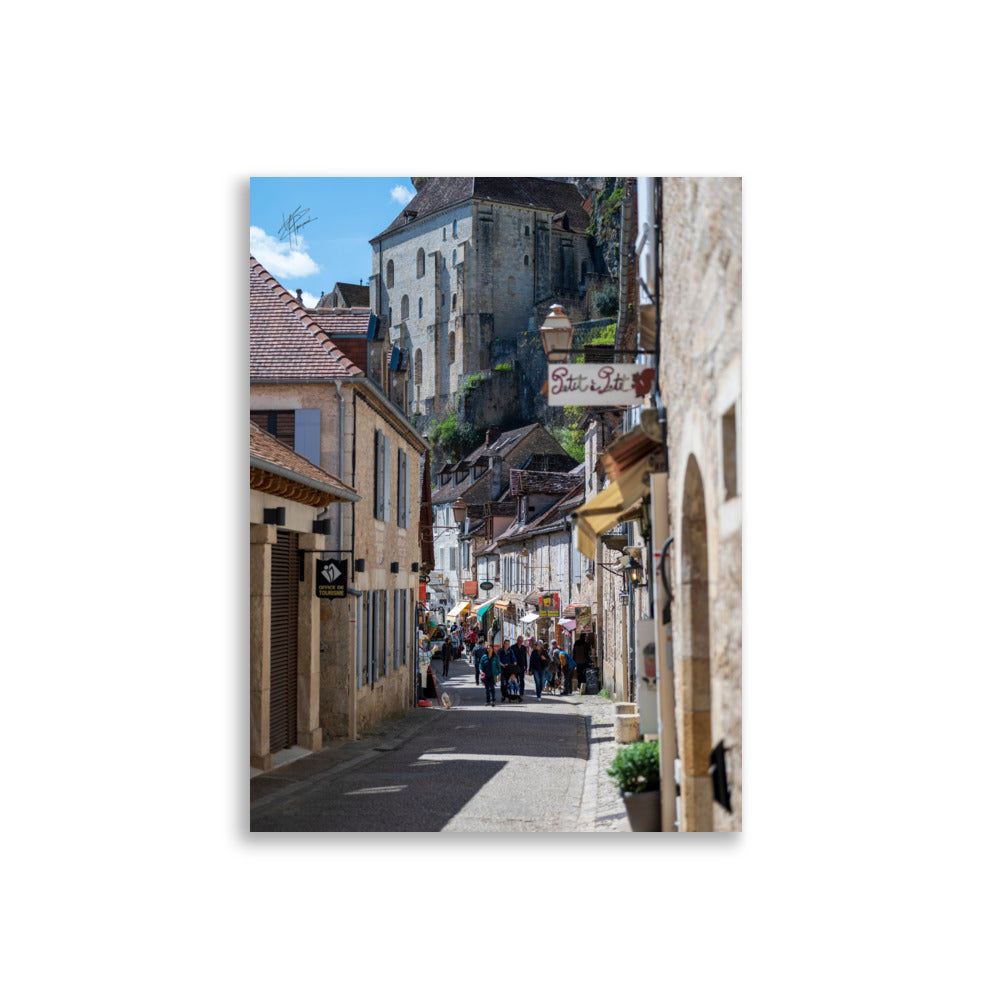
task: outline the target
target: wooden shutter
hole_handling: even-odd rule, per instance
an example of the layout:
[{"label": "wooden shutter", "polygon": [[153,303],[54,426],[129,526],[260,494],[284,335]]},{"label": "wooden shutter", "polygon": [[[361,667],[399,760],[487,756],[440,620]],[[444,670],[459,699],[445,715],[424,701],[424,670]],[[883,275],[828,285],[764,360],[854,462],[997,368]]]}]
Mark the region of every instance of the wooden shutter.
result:
[{"label": "wooden shutter", "polygon": [[271,548],[271,627],[270,712],[270,752],[276,752],[294,745],[297,734],[297,666],[298,576],[297,535],[278,529],[276,543]]}]

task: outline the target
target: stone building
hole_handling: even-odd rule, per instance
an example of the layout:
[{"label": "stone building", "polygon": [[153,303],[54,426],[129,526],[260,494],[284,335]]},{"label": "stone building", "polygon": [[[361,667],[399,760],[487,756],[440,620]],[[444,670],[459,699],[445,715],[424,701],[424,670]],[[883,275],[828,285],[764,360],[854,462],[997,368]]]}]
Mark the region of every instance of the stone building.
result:
[{"label": "stone building", "polygon": [[472,505],[501,500],[509,488],[509,474],[512,469],[528,469],[559,472],[571,469],[576,463],[549,432],[539,424],[533,423],[503,432],[490,428],[483,444],[457,463],[446,463],[438,472],[438,484],[431,494],[434,524],[435,550],[435,569],[427,591],[437,603],[451,605],[463,592],[462,580],[470,580],[470,546],[459,547],[459,529],[450,507],[460,496],[466,504]]},{"label": "stone building", "polygon": [[407,373],[390,393],[423,428],[428,420],[454,408],[454,395],[469,375],[492,369],[491,344],[506,342],[534,326],[536,312],[557,297],[573,318],[586,318],[588,288],[606,272],[587,230],[589,218],[576,185],[546,178],[422,178],[417,194],[384,231],[371,240],[373,259],[369,306],[379,319],[379,337],[384,337],[384,358],[395,359],[396,371]]},{"label": "stone building", "polygon": [[333,291],[321,295],[315,306],[316,309],[361,308],[368,309],[370,298],[368,286],[363,284],[352,284],[344,282],[337,282],[334,287]]},{"label": "stone building", "polygon": [[[681,830],[738,830],[742,829],[742,417],[741,339],[742,327],[742,186],[740,178],[662,178],[662,277],[659,378],[665,404],[670,461],[668,522],[675,541],[672,559],[674,584],[675,712],[681,764]],[[725,809],[714,798],[710,762],[712,750],[722,743],[731,809]]]},{"label": "stone building", "polygon": [[307,555],[323,548],[325,536],[317,531],[321,511],[329,506],[356,502],[361,498],[342,482],[251,422],[250,432],[250,769],[268,770],[291,754],[319,749],[323,740],[320,722],[320,600],[316,595],[316,559]]},{"label": "stone building", "polygon": [[323,550],[346,560],[350,586],[344,599],[323,600],[320,610],[320,724],[326,737],[355,736],[366,727],[414,704],[416,659],[415,628],[421,555],[420,535],[422,458],[429,448],[400,411],[335,342],[337,321],[347,324],[345,339],[368,321],[349,309],[318,318],[306,309],[251,257],[250,262],[250,418],[315,464],[340,478],[363,499],[345,512],[341,503],[325,517]]}]

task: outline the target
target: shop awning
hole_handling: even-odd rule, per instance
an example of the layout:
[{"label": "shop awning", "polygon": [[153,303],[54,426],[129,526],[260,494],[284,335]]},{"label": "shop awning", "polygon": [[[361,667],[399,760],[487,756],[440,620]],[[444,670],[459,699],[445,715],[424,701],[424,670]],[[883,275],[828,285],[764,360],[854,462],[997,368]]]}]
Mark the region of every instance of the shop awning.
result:
[{"label": "shop awning", "polygon": [[465,601],[459,603],[448,612],[446,618],[449,619],[457,619],[459,616],[468,611],[471,606],[471,601]]},{"label": "shop awning", "polygon": [[496,608],[504,611],[509,610],[511,606],[510,602],[498,599],[493,602]]},{"label": "shop awning", "polygon": [[647,458],[626,471],[616,480],[576,511],[577,540],[576,546],[581,553],[591,560],[596,559],[596,538],[636,512],[644,499],[649,495],[647,473],[654,471],[652,462]]},{"label": "shop awning", "polygon": [[473,609],[478,618],[482,618],[488,609],[493,605],[494,601],[491,600],[479,605],[476,605]]},{"label": "shop awning", "polygon": [[559,626],[568,631],[572,631],[576,629],[577,623],[575,619],[567,618],[562,618],[558,620]]},{"label": "shop awning", "polygon": [[533,606],[538,607],[541,594],[541,590],[534,590],[525,598],[525,603]]},{"label": "shop awning", "polygon": [[540,616],[536,613],[530,613],[519,619],[519,623],[524,624],[530,624],[538,620]]}]

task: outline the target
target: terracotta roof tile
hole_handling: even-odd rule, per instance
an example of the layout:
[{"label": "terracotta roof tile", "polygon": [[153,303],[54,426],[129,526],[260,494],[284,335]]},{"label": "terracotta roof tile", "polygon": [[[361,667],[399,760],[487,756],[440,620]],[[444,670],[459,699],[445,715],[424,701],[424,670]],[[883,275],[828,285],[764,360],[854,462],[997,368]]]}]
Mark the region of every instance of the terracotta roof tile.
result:
[{"label": "terracotta roof tile", "polygon": [[283,379],[311,380],[362,376],[363,372],[344,355],[304,307],[250,255],[250,380]]},{"label": "terracotta roof tile", "polygon": [[356,496],[354,491],[333,474],[317,466],[285,444],[250,421],[250,460],[257,459],[309,480],[319,488],[331,488],[335,494]]}]

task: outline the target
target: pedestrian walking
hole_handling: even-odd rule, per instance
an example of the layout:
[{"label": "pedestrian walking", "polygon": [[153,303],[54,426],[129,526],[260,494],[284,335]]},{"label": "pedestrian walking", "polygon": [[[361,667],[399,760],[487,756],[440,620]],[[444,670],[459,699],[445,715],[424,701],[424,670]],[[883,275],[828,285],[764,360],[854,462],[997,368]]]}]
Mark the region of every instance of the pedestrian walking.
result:
[{"label": "pedestrian walking", "polygon": [[563,677],[564,654],[558,643],[558,640],[552,639],[550,646],[550,670],[553,676],[552,687],[555,693],[560,693],[559,690],[562,687]]},{"label": "pedestrian walking", "polygon": [[442,641],[441,647],[442,673],[445,678],[449,673],[449,667],[453,652],[453,648],[450,637],[445,637]]},{"label": "pedestrian walking", "polygon": [[520,694],[522,698],[524,694],[525,680],[525,675],[527,668],[527,661],[528,649],[524,642],[524,637],[521,635],[517,635],[515,644],[512,648],[515,658],[517,666]]},{"label": "pedestrian walking", "polygon": [[529,643],[530,653],[528,661],[529,667],[533,677],[536,689],[536,700],[541,701],[545,680],[547,658],[543,656],[544,650],[535,639],[531,639]]},{"label": "pedestrian walking", "polygon": [[496,680],[501,674],[501,667],[498,654],[499,647],[492,645],[481,657],[478,667],[481,673],[485,691],[487,705],[495,706],[495,694]]},{"label": "pedestrian walking", "polygon": [[479,665],[482,656],[488,652],[488,648],[485,643],[485,637],[479,636],[472,651],[471,658],[476,685],[480,685],[480,679],[481,669]]},{"label": "pedestrian walking", "polygon": [[501,688],[502,702],[507,701],[509,697],[508,687],[508,683],[510,676],[516,673],[517,666],[515,657],[511,647],[509,639],[505,639],[502,646],[499,651],[498,655],[502,673],[502,683]]}]

